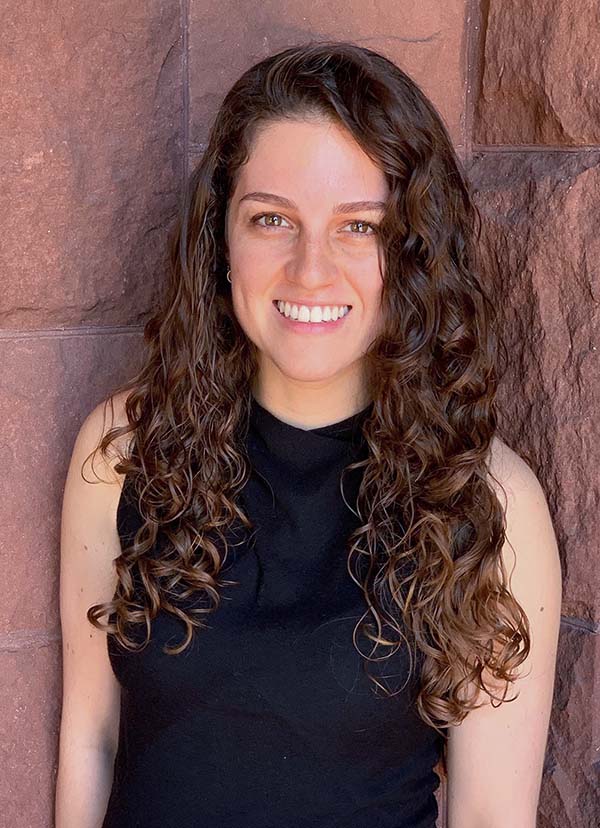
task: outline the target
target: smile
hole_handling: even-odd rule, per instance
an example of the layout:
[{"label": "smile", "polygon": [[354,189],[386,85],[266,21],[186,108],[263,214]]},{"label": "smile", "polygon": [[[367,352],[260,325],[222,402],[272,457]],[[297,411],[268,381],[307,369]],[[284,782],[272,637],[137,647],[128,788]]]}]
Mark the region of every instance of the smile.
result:
[{"label": "smile", "polygon": [[274,300],[273,303],[281,315],[287,318],[298,322],[305,323],[335,322],[345,316],[350,312],[352,306],[348,305],[322,305],[309,306],[301,304],[299,305],[282,300]]}]

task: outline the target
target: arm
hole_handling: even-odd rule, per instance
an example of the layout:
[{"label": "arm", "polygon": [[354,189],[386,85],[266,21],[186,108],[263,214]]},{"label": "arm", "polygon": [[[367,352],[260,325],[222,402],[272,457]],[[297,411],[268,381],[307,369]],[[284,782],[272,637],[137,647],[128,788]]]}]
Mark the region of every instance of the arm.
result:
[{"label": "arm", "polygon": [[[55,828],[99,828],[103,821],[111,788],[114,760],[118,744],[120,689],[111,667],[106,646],[106,634],[93,627],[86,618],[87,609],[93,604],[112,599],[116,583],[112,561],[120,552],[120,543],[116,528],[116,508],[120,492],[119,477],[98,452],[94,459],[94,469],[100,478],[110,482],[87,483],[81,476],[82,465],[89,452],[99,443],[103,426],[103,403],[85,419],[76,439],[65,484],[61,528],[60,591],[63,669],[63,690],[59,745],[59,759],[55,804]],[[87,480],[96,481],[89,460],[83,469]]]},{"label": "arm", "polygon": [[79,745],[63,745],[61,751],[56,787],[55,810],[55,828],[101,828],[111,790],[113,776],[114,756],[111,752],[104,753],[95,747],[88,750]]},{"label": "arm", "polygon": [[[553,694],[562,596],[561,568],[556,539],[544,493],[535,475],[525,462],[502,442],[496,439],[490,469],[506,489],[506,499],[500,489],[496,488],[501,504],[506,501],[506,540],[502,554],[512,593],[529,618],[532,642],[529,656],[519,669],[519,679],[509,687],[508,698],[519,694],[516,700],[492,708],[488,695],[481,692],[478,701],[488,700],[486,705],[470,712],[460,726],[449,729],[448,748],[448,828],[535,828]],[[490,678],[486,685],[495,687]]]}]

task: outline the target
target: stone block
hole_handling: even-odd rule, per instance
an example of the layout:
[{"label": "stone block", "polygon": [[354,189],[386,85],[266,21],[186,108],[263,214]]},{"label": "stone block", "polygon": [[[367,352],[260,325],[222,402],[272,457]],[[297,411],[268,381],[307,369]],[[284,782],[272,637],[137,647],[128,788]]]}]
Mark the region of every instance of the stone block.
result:
[{"label": "stone block", "polygon": [[476,104],[474,138],[476,144],[492,144],[527,145],[534,144],[568,146],[597,145],[600,141],[600,4],[586,0],[488,0],[482,7],[478,100]]},{"label": "stone block", "polygon": [[311,40],[327,39],[346,40],[381,52],[410,74],[438,108],[456,145],[464,144],[464,37],[466,0],[451,0],[441,3],[431,0],[410,0],[361,3],[336,1],[324,4],[303,5],[291,3],[283,6],[270,0],[241,10],[236,0],[192,0],[190,7],[190,137],[193,144],[202,146],[206,140],[210,123],[227,90],[248,67],[267,56],[290,46]]},{"label": "stone block", "polygon": [[138,329],[127,332],[108,334],[71,334],[0,339],[0,419],[2,426],[0,445],[0,465],[10,473],[0,476],[0,562],[10,575],[6,580],[0,608],[0,630],[14,631],[56,628],[59,617],[59,565],[61,510],[65,479],[76,434],[87,414],[121,382],[133,375],[141,352],[141,336]]},{"label": "stone block", "polygon": [[58,743],[62,690],[60,651],[60,641],[57,634],[50,636],[39,631],[24,647],[15,639],[11,642],[4,634],[0,643],[0,716],[0,754],[2,773],[0,777],[1,825],[7,828],[45,828],[53,824],[54,802],[58,754]]},{"label": "stone block", "polygon": [[558,663],[538,816],[538,828],[592,828],[600,821],[600,788],[599,782],[600,758],[600,686],[597,679],[600,669],[600,635],[594,635],[572,624],[562,624],[559,638]]},{"label": "stone block", "polygon": [[598,439],[598,412],[600,408],[600,243],[598,232],[598,205],[600,201],[600,152],[574,153],[487,153],[475,157],[469,171],[483,220],[481,267],[500,309],[503,336],[509,352],[509,366],[498,396],[505,440],[516,452],[529,454],[549,501],[563,560],[564,594],[563,615],[581,619],[591,629],[596,629],[600,618],[600,571],[597,564],[600,530],[600,443]]},{"label": "stone block", "polygon": [[43,328],[92,324],[139,324],[146,316],[165,265],[165,234],[175,215],[182,174],[181,20],[179,0],[152,0],[142,5],[119,0],[96,3],[36,0],[32,3],[3,3],[3,45],[0,62],[4,103],[0,133],[3,139],[0,208],[4,219],[0,257],[3,287],[0,297],[0,327],[6,329]]}]

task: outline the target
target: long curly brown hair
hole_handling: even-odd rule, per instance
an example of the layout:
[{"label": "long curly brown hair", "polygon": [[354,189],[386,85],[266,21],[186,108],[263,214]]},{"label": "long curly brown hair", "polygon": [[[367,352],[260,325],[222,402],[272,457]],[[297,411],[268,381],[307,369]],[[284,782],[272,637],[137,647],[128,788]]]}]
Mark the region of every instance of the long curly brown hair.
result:
[{"label": "long curly brown hair", "polygon": [[[94,626],[114,635],[130,651],[140,646],[126,634],[131,625],[145,625],[147,645],[153,620],[161,609],[178,617],[186,627],[182,643],[164,652],[181,653],[220,601],[220,574],[232,525],[253,528],[237,497],[251,473],[245,448],[253,381],[258,366],[255,350],[236,320],[226,277],[225,214],[240,166],[248,159],[257,127],[281,118],[326,117],[345,127],[384,173],[391,189],[380,232],[383,325],[365,356],[373,405],[362,426],[369,457],[347,468],[363,468],[356,509],[361,524],[347,540],[348,573],[362,588],[367,608],[358,625],[374,646],[366,662],[390,657],[405,642],[423,662],[416,709],[424,721],[436,730],[460,723],[475,704],[481,689],[500,704],[530,649],[529,621],[510,591],[500,552],[505,539],[505,513],[490,482],[491,441],[498,431],[495,397],[506,349],[499,337],[493,302],[477,275],[476,250],[482,222],[441,117],[414,81],[382,54],[345,41],[313,41],[265,58],[245,72],[226,95],[214,121],[205,152],[188,181],[177,226],[171,238],[170,270],[158,308],[144,328],[146,355],[140,372],[118,391],[127,393],[125,408],[128,424],[110,428],[91,456],[128,434],[132,437],[114,469],[131,479],[144,523],[114,562],[119,581],[112,601],[92,606],[86,616]],[[209,600],[186,611],[180,601],[198,594]],[[486,676],[505,684],[501,700],[486,685]],[[160,555],[150,555],[161,532]]]}]

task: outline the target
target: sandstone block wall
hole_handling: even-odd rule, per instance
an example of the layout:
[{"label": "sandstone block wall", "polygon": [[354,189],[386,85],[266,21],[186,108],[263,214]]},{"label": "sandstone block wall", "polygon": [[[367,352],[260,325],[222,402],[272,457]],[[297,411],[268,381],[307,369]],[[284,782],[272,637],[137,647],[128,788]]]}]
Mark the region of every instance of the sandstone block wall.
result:
[{"label": "sandstone block wall", "polygon": [[[199,0],[107,0],[102,4],[36,0],[26,3],[0,2],[3,25],[0,207],[2,220],[0,316],[0,450],[5,472],[0,481],[0,553],[5,574],[0,614],[0,741],[2,756],[0,827],[35,828],[52,825],[61,693],[61,654],[58,597],[60,510],[65,475],[76,432],[86,414],[132,371],[141,352],[142,328],[156,298],[166,261],[166,238],[177,212],[184,177],[203,151],[211,118],[225,90],[250,63],[285,46],[320,37],[349,39],[382,51],[413,75],[439,108],[472,180],[483,217],[482,262],[502,305],[512,364],[502,392],[503,417],[515,450],[529,454],[550,500],[561,549],[565,586],[557,684],[539,814],[540,828],[588,828],[600,821],[597,772],[600,766],[598,545],[599,381],[598,357],[600,144],[599,97],[600,12],[590,0],[395,0],[374,4],[334,2],[310,5]],[[442,773],[439,828],[445,825],[445,780]]]}]

